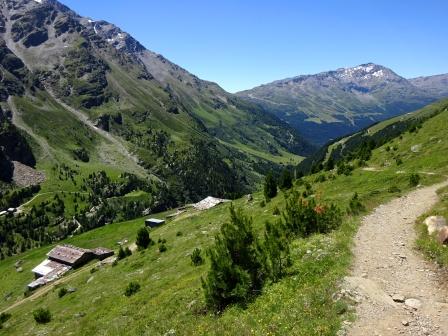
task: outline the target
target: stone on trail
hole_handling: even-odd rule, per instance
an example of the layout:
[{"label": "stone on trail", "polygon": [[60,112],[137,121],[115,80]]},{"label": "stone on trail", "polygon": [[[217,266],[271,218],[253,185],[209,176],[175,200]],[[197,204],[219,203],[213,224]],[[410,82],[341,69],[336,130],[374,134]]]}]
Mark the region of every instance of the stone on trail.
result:
[{"label": "stone on trail", "polygon": [[439,232],[437,238],[438,242],[445,245],[446,244],[448,244],[448,226],[444,226]]},{"label": "stone on trail", "polygon": [[421,301],[417,299],[410,298],[405,300],[405,305],[416,310],[417,309],[421,307]]},{"label": "stone on trail", "polygon": [[447,223],[446,219],[442,216],[429,216],[424,220],[424,224],[426,225],[428,230],[428,234],[431,235],[436,232],[439,232],[442,228],[447,227]]},{"label": "stone on trail", "polygon": [[398,302],[401,303],[405,302],[405,297],[402,295],[398,294],[394,294],[392,297],[392,299],[394,302]]}]

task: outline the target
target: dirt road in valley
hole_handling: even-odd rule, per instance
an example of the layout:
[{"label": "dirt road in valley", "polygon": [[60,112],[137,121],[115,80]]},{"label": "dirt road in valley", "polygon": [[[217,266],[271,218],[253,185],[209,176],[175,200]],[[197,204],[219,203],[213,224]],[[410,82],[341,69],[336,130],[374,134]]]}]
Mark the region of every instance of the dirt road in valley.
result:
[{"label": "dirt road in valley", "polygon": [[351,336],[386,335],[448,335],[448,278],[446,273],[431,262],[425,261],[414,247],[416,236],[414,225],[416,219],[430,209],[438,200],[436,192],[439,188],[448,185],[448,181],[433,186],[420,188],[407,195],[391,201],[378,207],[369,215],[365,217],[355,239],[354,255],[355,259],[351,274],[344,282],[345,290],[358,301],[356,308],[358,318],[348,329],[346,334]]}]

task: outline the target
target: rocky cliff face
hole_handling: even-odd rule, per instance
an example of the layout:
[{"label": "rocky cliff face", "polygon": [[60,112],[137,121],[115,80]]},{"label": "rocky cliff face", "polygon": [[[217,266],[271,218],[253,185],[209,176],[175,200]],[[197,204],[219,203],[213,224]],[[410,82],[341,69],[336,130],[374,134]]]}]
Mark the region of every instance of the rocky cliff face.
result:
[{"label": "rocky cliff face", "polygon": [[6,113],[0,108],[0,181],[10,182],[12,178],[14,169],[12,161],[17,161],[32,167],[36,164],[36,160],[28,143],[23,135],[10,121]]},{"label": "rocky cliff face", "polygon": [[278,81],[241,92],[237,95],[243,98],[258,103],[302,132],[307,139],[321,145],[329,140],[360,129],[377,121],[382,120],[417,109],[443,96],[442,92],[436,94],[422,85],[416,85],[419,80],[408,80],[398,75],[390,69],[380,65],[369,63],[350,68],[343,68],[314,75],[306,75]]}]

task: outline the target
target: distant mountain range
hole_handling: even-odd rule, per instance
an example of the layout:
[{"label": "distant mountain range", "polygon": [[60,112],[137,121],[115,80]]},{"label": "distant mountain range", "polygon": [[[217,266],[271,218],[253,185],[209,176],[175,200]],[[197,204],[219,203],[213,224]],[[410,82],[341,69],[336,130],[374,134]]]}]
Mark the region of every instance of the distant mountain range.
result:
[{"label": "distant mountain range", "polygon": [[247,100],[258,104],[281,119],[287,122],[303,134],[306,139],[316,144],[321,145],[332,139],[348,134],[382,120],[418,109],[434,101],[448,96],[448,74],[435,76],[407,79],[398,75],[390,69],[383,66],[371,63],[367,63],[351,68],[343,68],[314,75],[304,75],[277,81],[248,90],[236,94]]}]

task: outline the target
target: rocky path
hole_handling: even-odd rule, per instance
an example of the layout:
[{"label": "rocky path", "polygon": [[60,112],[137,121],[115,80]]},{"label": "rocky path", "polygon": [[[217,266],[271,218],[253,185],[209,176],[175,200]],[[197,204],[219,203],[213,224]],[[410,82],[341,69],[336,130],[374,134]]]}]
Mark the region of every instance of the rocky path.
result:
[{"label": "rocky path", "polygon": [[351,336],[380,335],[448,335],[448,285],[446,274],[431,263],[424,260],[413,247],[416,236],[414,225],[416,219],[431,208],[437,201],[436,191],[442,187],[448,185],[448,181],[443,183],[415,190],[407,195],[380,206],[364,219],[355,239],[355,260],[350,277],[345,278],[346,291],[358,302],[356,309],[358,318],[346,333]]}]

